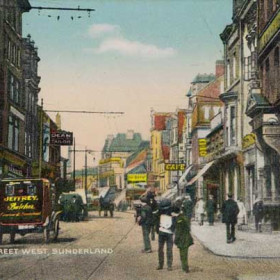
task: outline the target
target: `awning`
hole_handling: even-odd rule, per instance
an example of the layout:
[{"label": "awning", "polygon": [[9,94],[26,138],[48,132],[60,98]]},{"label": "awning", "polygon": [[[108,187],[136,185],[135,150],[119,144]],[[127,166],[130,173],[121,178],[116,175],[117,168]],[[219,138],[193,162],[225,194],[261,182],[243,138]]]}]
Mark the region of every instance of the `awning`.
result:
[{"label": "awning", "polygon": [[190,180],[187,184],[187,186],[189,186],[196,182],[200,177],[204,175],[207,170],[212,166],[215,161],[212,161],[208,163],[198,172],[198,174]]},{"label": "awning", "polygon": [[187,176],[191,169],[192,169],[193,165],[190,165],[184,172],[180,178],[179,181],[179,188],[182,189],[186,186],[187,180]]},{"label": "awning", "polygon": [[177,186],[174,187],[168,190],[160,196],[163,198],[168,198],[172,199],[176,194],[177,196]]}]

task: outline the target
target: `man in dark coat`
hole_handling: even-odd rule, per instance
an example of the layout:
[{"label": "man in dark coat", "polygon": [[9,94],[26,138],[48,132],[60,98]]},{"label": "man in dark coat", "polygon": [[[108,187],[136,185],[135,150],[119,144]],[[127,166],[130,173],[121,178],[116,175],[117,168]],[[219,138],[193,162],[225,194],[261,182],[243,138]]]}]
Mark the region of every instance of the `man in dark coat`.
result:
[{"label": "man in dark coat", "polygon": [[147,197],[146,197],[139,198],[143,204],[143,205],[141,208],[141,214],[138,220],[139,225],[143,226],[142,227],[143,238],[144,244],[144,250],[141,251],[144,253],[150,253],[152,252],[151,248],[151,244],[149,234],[150,236],[151,227],[153,223],[153,217],[152,210],[151,206],[149,206]]},{"label": "man in dark coat", "polygon": [[232,199],[232,195],[230,192],[228,195],[228,200],[227,200],[223,203],[221,211],[223,216],[223,222],[226,223],[227,241],[227,243],[231,243],[235,241],[236,240],[235,235],[235,226],[237,222],[237,216],[239,212],[239,209],[237,203]]},{"label": "man in dark coat", "polygon": [[159,202],[158,207],[159,211],[158,212],[157,228],[158,238],[158,258],[159,264],[157,268],[157,270],[159,270],[163,269],[164,263],[164,246],[166,242],[167,252],[167,264],[168,268],[166,268],[170,271],[172,270],[173,256],[173,233],[175,224],[172,215],[172,207],[171,200],[167,199],[163,199],[163,200]]},{"label": "man in dark coat", "polygon": [[214,196],[210,195],[208,200],[206,204],[206,208],[207,214],[209,225],[214,225],[214,216],[215,210],[216,206],[215,208],[215,203],[213,199],[213,197]]},{"label": "man in dark coat", "polygon": [[186,195],[185,198],[184,202],[183,200],[183,205],[182,205],[185,216],[187,216],[191,222],[193,207],[193,203],[189,195]]},{"label": "man in dark coat", "polygon": [[264,216],[264,211],[263,202],[260,200],[256,200],[256,201],[253,206],[253,213],[255,217],[255,224],[256,230],[257,232],[261,232],[261,222]]},{"label": "man in dark coat", "polygon": [[189,247],[193,244],[193,239],[190,233],[190,221],[188,217],[187,217],[181,212],[177,218],[176,220],[175,231],[175,238],[174,243],[176,244],[180,251],[180,255],[181,263],[183,271],[187,273],[189,272],[188,259],[188,251]]},{"label": "man in dark coat", "polygon": [[152,192],[148,192],[147,194],[148,204],[152,209],[153,221],[151,227],[151,240],[155,241],[155,234],[157,221],[158,207],[157,201],[155,199],[155,194]]}]

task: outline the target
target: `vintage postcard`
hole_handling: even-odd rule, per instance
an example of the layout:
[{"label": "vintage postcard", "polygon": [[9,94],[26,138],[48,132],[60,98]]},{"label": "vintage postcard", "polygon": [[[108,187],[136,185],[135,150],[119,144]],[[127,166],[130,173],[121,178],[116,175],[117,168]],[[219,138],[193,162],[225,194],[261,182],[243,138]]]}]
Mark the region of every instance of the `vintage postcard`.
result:
[{"label": "vintage postcard", "polygon": [[276,0],[0,0],[0,280],[167,280],[174,279],[215,280],[220,279],[257,280],[280,279],[280,1]]}]

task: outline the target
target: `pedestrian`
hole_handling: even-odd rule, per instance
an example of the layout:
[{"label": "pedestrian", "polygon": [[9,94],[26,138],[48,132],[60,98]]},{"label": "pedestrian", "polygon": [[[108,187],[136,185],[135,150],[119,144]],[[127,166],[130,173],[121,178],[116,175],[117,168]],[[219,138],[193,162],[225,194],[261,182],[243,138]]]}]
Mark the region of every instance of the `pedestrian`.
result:
[{"label": "pedestrian", "polygon": [[228,200],[227,200],[223,203],[221,211],[223,216],[222,222],[226,224],[226,231],[227,239],[227,243],[231,243],[235,241],[236,240],[235,233],[235,226],[237,222],[237,218],[239,211],[239,209],[237,203],[232,199],[232,195],[230,192],[228,195]]},{"label": "pedestrian", "polygon": [[206,208],[208,221],[209,225],[212,226],[214,225],[214,218],[215,210],[216,208],[215,203],[213,199],[213,197],[214,196],[210,195],[208,200],[206,204]]},{"label": "pedestrian", "polygon": [[262,220],[264,216],[264,212],[263,201],[259,200],[261,199],[256,199],[256,200],[253,206],[253,213],[255,217],[255,227],[257,232],[261,232],[262,231],[261,226]]},{"label": "pedestrian", "polygon": [[247,214],[245,206],[242,199],[241,198],[237,200],[237,204],[239,209],[239,213],[237,217],[237,225],[239,230],[242,229],[242,225],[248,224],[247,223]]},{"label": "pedestrian", "polygon": [[113,217],[113,215],[115,207],[113,200],[110,200],[109,203],[109,207],[110,217]]},{"label": "pedestrian", "polygon": [[170,199],[163,199],[163,200],[159,202],[158,209],[159,207],[158,218],[157,228],[158,238],[158,258],[159,264],[157,268],[157,270],[159,270],[163,269],[164,263],[164,246],[166,242],[167,254],[167,266],[168,266],[167,270],[171,271],[172,269],[173,257],[173,234],[175,225],[174,220],[172,217],[172,204]]},{"label": "pedestrian", "polygon": [[196,204],[195,213],[196,216],[198,221],[199,225],[202,226],[204,222],[205,210],[205,204],[202,198],[199,198],[199,199]]},{"label": "pedestrian", "polygon": [[183,205],[184,213],[189,219],[191,222],[193,207],[193,203],[190,196],[188,195],[186,195],[185,198],[184,202],[183,200]]},{"label": "pedestrian", "polygon": [[151,228],[153,221],[152,210],[151,206],[149,206],[147,197],[141,197],[140,200],[142,202],[141,213],[139,217],[138,218],[138,224],[141,225],[142,229],[143,238],[144,244],[144,249],[141,251],[144,253],[151,253],[152,251],[150,239],[149,235],[150,235]]},{"label": "pedestrian", "polygon": [[155,239],[156,224],[158,211],[158,205],[156,200],[155,199],[155,195],[154,193],[149,191],[147,194],[147,196],[149,203],[148,203],[151,207],[152,208],[152,212],[153,218],[151,228],[151,240],[154,241]]},{"label": "pedestrian", "polygon": [[180,252],[180,255],[182,270],[187,273],[189,272],[188,257],[188,252],[189,248],[193,243],[193,239],[190,232],[190,222],[189,218],[184,215],[182,210],[176,219],[175,232],[175,238],[174,242],[178,248]]}]

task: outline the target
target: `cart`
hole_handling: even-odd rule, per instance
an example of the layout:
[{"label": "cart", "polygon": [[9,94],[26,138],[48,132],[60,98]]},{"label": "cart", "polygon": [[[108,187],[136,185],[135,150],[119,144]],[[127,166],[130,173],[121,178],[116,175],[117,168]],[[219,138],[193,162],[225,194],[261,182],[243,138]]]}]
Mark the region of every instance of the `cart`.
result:
[{"label": "cart", "polygon": [[0,182],[0,244],[2,244],[3,236],[5,234],[10,234],[10,243],[14,243],[16,234],[24,235],[30,233],[39,233],[43,234],[44,240],[47,243],[54,241],[58,238],[59,230],[59,217],[62,211],[55,211],[55,193],[51,186],[50,182],[46,179],[5,179]]}]

